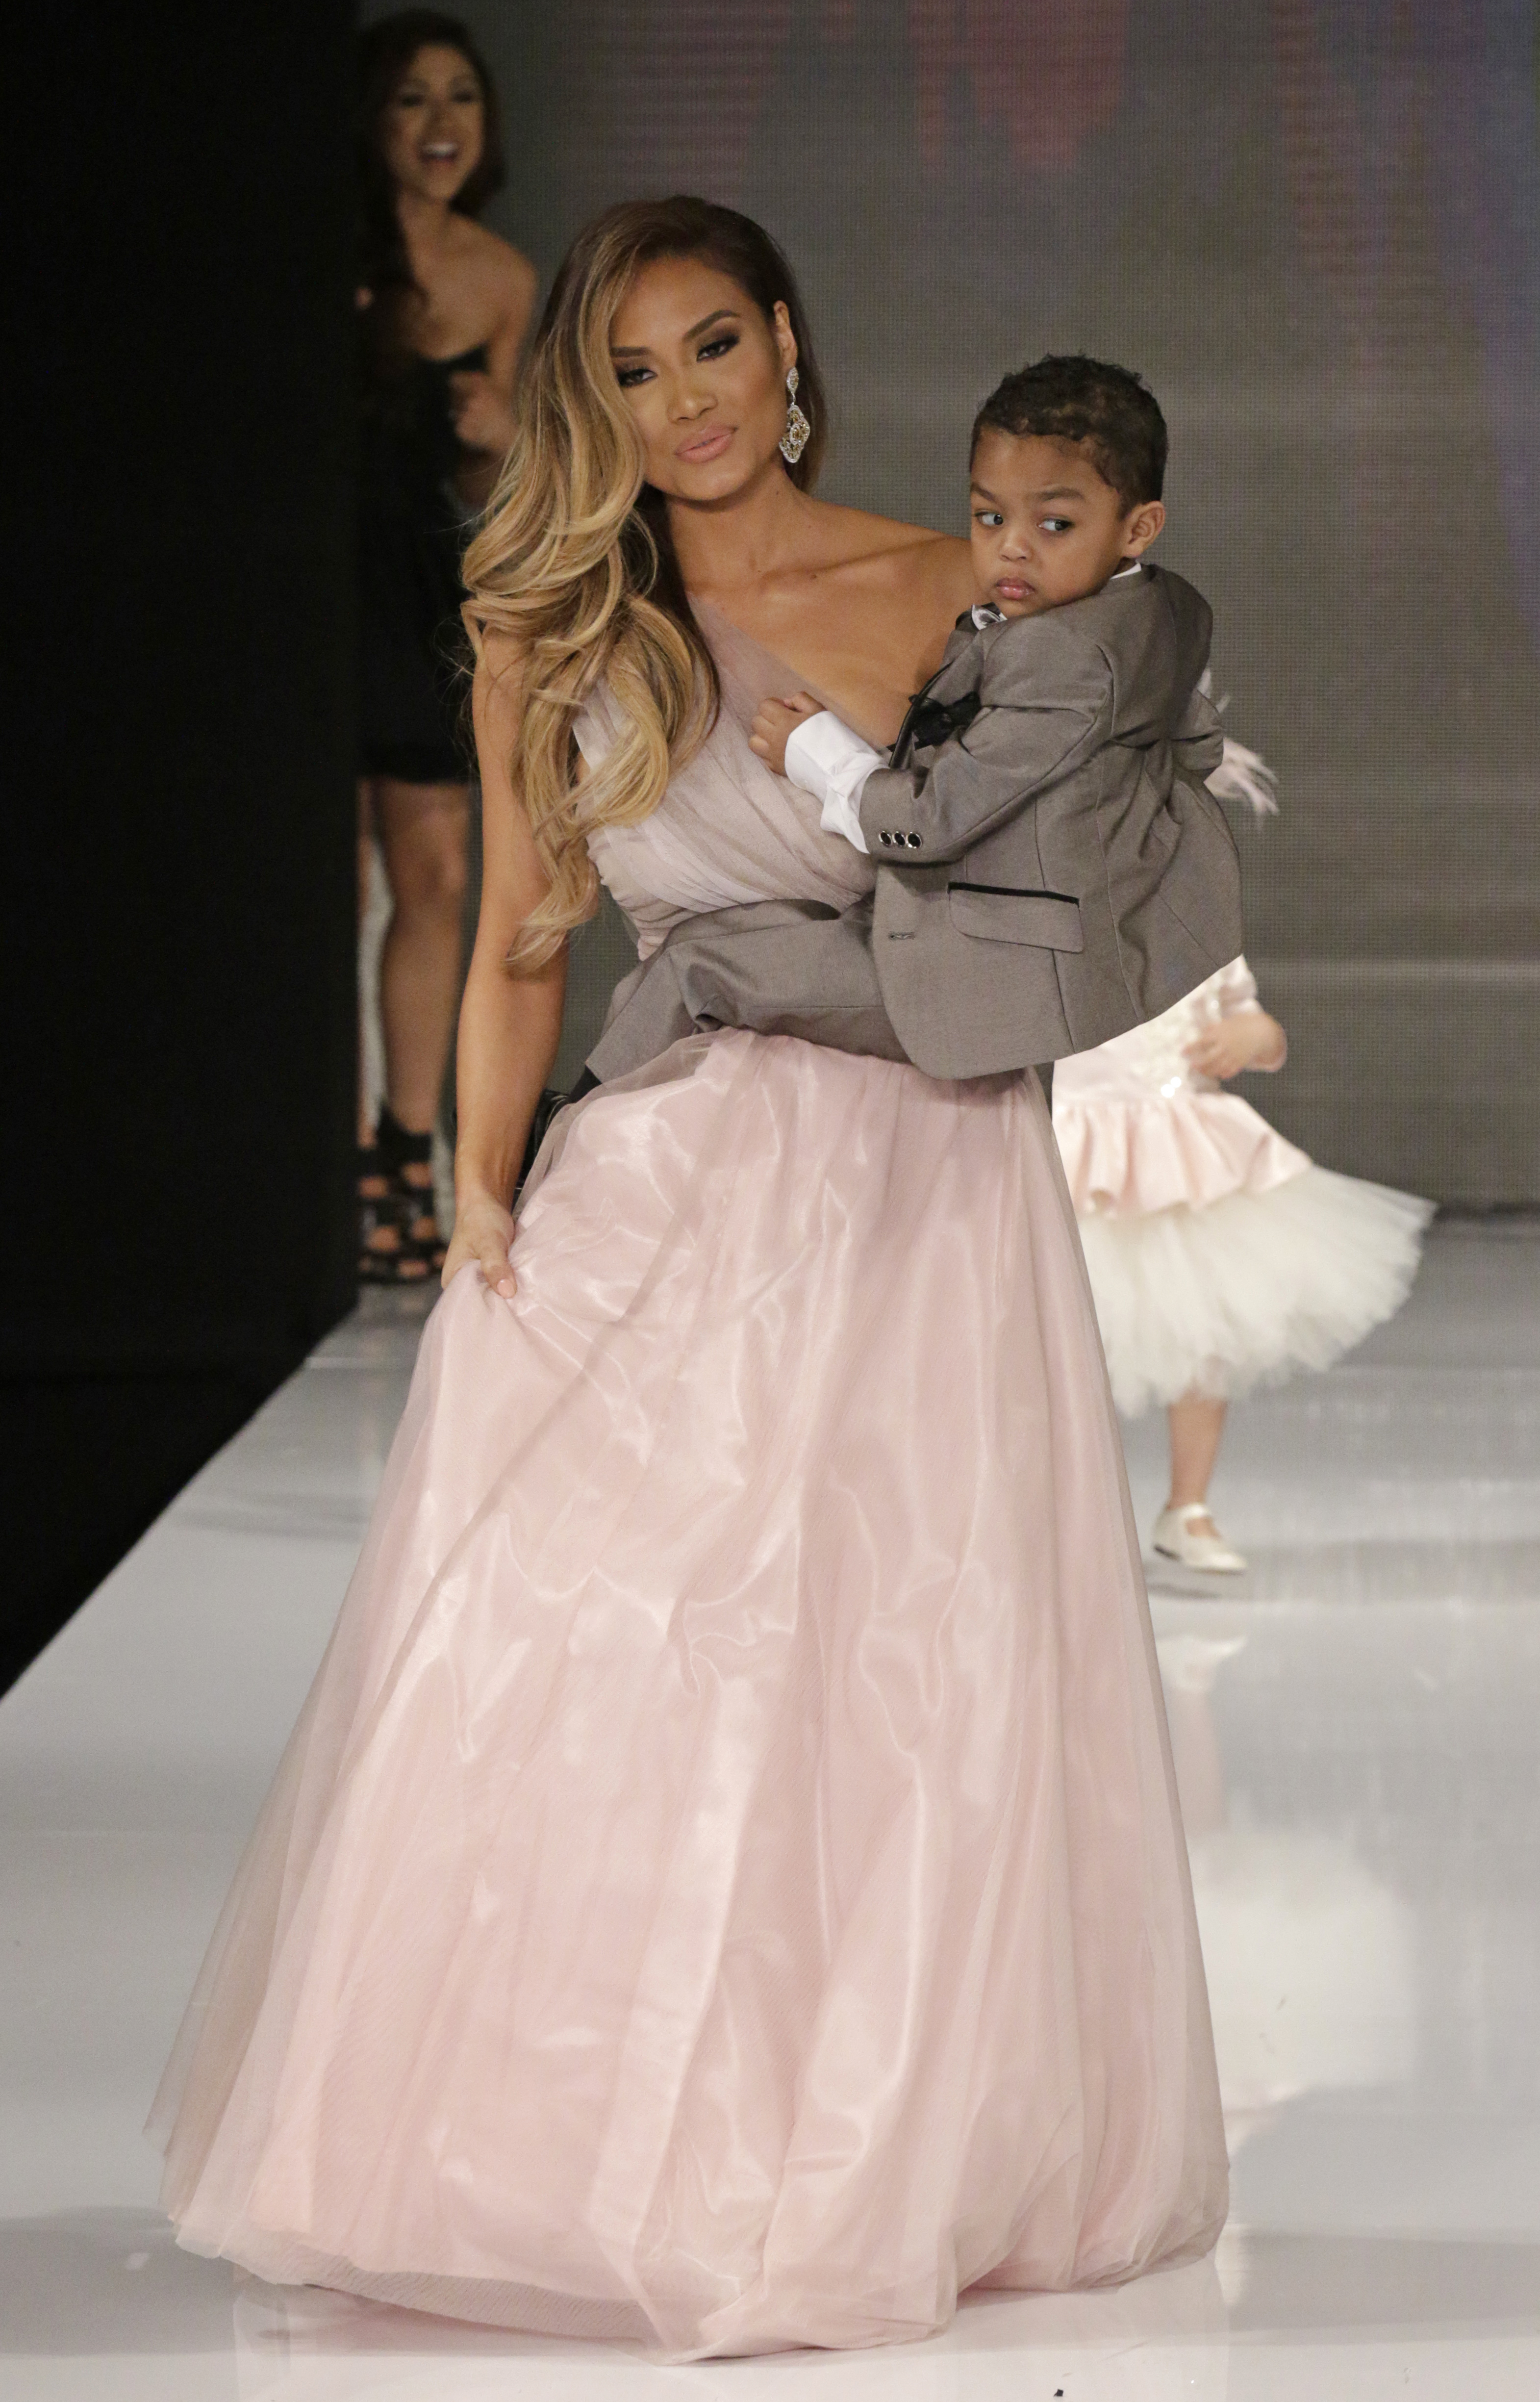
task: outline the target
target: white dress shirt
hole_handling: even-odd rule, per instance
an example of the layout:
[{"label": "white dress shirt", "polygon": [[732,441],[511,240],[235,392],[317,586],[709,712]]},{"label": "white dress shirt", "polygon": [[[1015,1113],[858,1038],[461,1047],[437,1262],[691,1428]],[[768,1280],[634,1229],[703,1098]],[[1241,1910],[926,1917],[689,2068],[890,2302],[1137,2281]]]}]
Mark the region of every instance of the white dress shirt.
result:
[{"label": "white dress shirt", "polygon": [[[863,854],[868,851],[859,815],[861,794],[871,771],[888,763],[887,755],[864,740],[832,711],[826,710],[802,722],[788,738],[784,771],[788,780],[820,801],[820,829],[844,837]],[[1003,613],[993,603],[980,602],[969,612],[977,630],[1003,622]],[[1120,581],[1141,572],[1137,561],[1108,580]]]},{"label": "white dress shirt", "polygon": [[824,832],[841,835],[864,854],[868,849],[858,815],[860,795],[870,772],[886,763],[884,754],[863,739],[832,711],[825,711],[802,722],[792,732],[786,746],[785,771],[788,780],[820,801],[820,826]]}]

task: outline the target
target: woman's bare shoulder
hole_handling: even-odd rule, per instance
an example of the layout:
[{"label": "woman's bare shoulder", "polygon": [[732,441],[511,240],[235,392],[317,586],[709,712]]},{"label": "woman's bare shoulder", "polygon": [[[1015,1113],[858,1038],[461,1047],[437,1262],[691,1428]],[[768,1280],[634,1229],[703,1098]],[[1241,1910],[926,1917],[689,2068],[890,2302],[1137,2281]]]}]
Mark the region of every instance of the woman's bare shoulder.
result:
[{"label": "woman's bare shoulder", "polygon": [[488,681],[500,683],[511,675],[521,676],[529,656],[529,644],[528,638],[488,619],[478,617],[474,595],[466,609],[467,617],[475,622],[476,673],[484,671]]},{"label": "woman's bare shoulder", "polygon": [[910,562],[908,575],[911,582],[920,578],[954,617],[976,599],[977,584],[970,545],[966,539],[953,535],[928,533],[914,530],[922,535],[908,557]]},{"label": "woman's bare shoulder", "polygon": [[831,564],[846,567],[858,573],[861,581],[882,588],[913,588],[919,581],[941,596],[956,592],[957,611],[972,594],[973,582],[969,546],[965,539],[862,510],[828,504]]},{"label": "woman's bare shoulder", "polygon": [[929,549],[933,546],[956,545],[956,539],[930,529],[849,505],[818,499],[814,503],[823,526],[825,545],[853,559]]},{"label": "woman's bare shoulder", "polygon": [[[516,726],[522,713],[528,642],[495,626],[483,623],[476,628],[474,670],[473,679],[473,711],[479,721],[485,718]],[[469,614],[474,617],[474,602],[471,602]]]}]

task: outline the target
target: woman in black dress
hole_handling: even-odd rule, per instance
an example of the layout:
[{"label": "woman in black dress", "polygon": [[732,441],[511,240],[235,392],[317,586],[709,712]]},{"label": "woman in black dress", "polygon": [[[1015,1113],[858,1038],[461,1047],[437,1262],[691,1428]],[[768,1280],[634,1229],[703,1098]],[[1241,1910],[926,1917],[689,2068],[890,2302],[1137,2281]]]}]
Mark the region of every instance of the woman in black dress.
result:
[{"label": "woman in black dress", "polygon": [[512,436],[514,380],[537,287],[529,261],[476,222],[477,212],[502,181],[496,94],[468,30],[456,19],[417,8],[377,21],[361,35],[359,182],[364,251],[360,288],[360,865],[363,894],[378,842],[393,906],[381,957],[379,996],[385,1058],[385,1099],[376,1126],[360,1102],[361,1275],[370,1281],[425,1281],[443,1258],[433,1211],[431,1141],[458,1000],[468,824],[468,768],[460,739],[460,557],[470,517],[486,498]]}]

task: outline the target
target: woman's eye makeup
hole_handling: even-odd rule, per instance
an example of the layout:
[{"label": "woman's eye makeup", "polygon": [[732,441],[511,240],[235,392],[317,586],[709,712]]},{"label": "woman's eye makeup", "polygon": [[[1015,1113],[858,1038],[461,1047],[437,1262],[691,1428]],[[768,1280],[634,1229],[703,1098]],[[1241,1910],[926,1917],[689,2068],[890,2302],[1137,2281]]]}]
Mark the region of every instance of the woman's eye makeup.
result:
[{"label": "woman's eye makeup", "polygon": [[[697,363],[708,362],[725,355],[738,346],[742,337],[736,330],[711,337],[701,344],[696,353]],[[623,391],[634,388],[652,376],[653,370],[649,366],[616,363],[617,382]]]}]

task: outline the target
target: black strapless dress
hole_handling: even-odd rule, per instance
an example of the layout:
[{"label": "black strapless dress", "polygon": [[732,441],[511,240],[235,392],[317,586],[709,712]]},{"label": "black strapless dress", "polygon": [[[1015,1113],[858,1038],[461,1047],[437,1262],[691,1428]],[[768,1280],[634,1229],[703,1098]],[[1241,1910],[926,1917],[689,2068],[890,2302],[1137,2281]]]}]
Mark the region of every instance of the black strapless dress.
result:
[{"label": "black strapless dress", "polygon": [[447,360],[413,356],[399,373],[365,388],[361,413],[359,541],[360,604],[359,643],[360,771],[420,783],[466,782],[471,773],[462,720],[467,652],[459,613],[463,595],[460,563],[468,527],[453,481],[461,455],[449,407],[449,378],[457,372],[487,369],[488,351],[480,345]]}]

